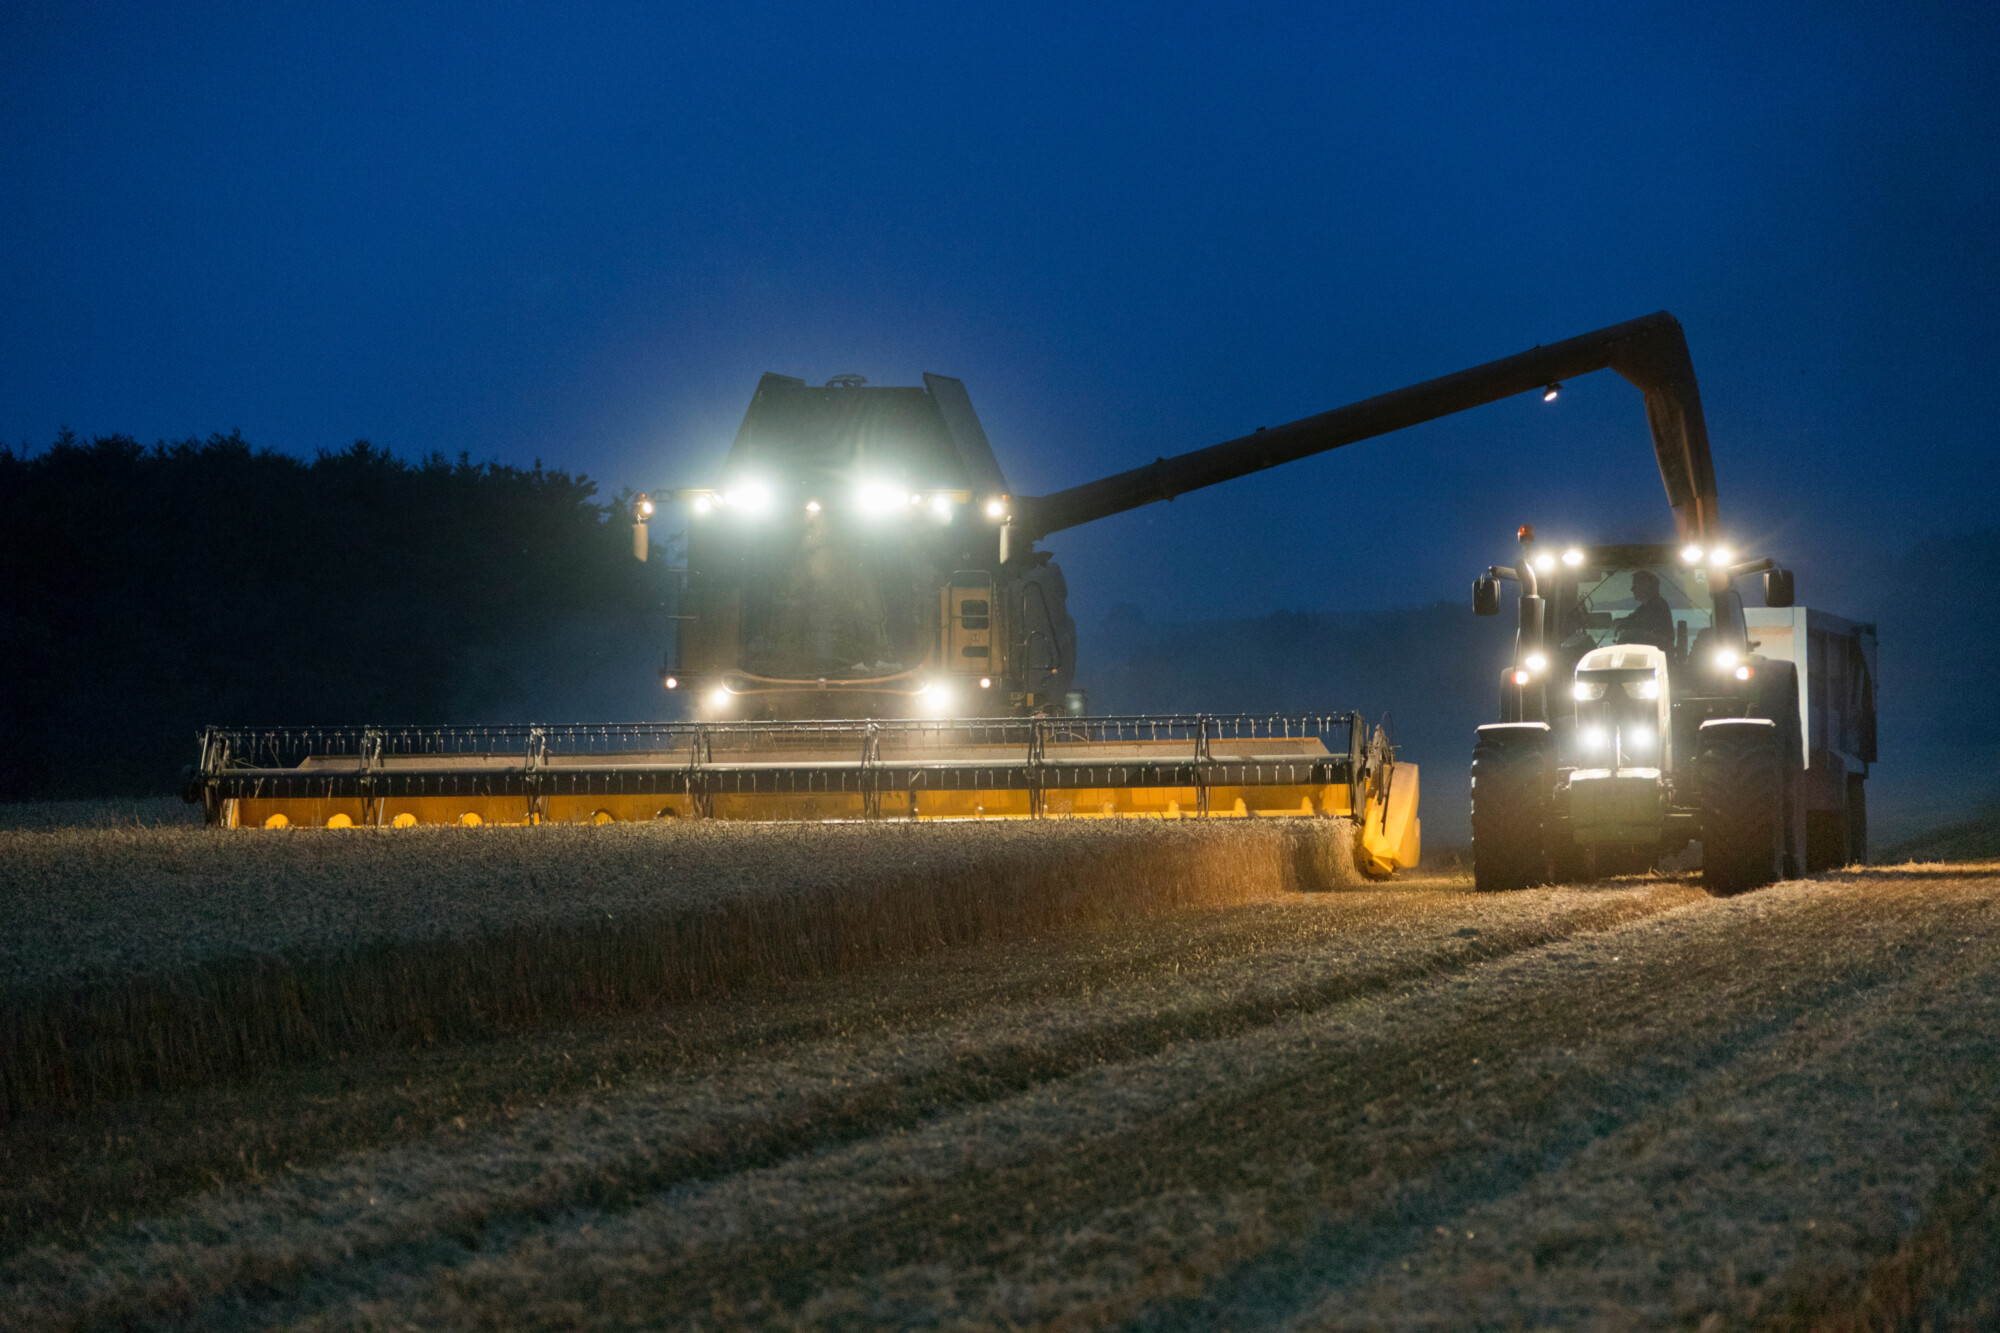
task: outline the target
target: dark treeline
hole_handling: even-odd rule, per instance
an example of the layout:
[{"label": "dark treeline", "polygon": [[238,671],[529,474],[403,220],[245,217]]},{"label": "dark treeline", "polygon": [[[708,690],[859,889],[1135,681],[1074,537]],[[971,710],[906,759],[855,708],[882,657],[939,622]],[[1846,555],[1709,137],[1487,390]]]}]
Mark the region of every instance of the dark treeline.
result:
[{"label": "dark treeline", "polygon": [[635,642],[654,635],[662,562],[643,565],[631,558],[631,530],[586,477],[432,457],[412,465],[364,442],[308,460],[252,447],[237,434],[145,447],[122,435],[83,441],[66,431],[46,452],[0,452],[0,642],[5,644],[7,685],[0,707],[0,800],[171,791],[203,725],[441,721],[505,706],[522,682],[492,665],[579,633],[622,632]]}]

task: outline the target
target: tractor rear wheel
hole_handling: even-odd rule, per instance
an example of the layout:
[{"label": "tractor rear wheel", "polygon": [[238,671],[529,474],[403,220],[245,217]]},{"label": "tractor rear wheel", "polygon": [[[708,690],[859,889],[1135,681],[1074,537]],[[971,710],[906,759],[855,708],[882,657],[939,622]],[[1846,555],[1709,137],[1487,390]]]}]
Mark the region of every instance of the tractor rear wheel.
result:
[{"label": "tractor rear wheel", "polygon": [[1846,780],[1846,802],[1847,864],[1866,865],[1868,858],[1868,839],[1865,779],[1861,774],[1848,774]]},{"label": "tractor rear wheel", "polygon": [[1547,728],[1538,724],[1514,724],[1482,729],[1473,755],[1471,823],[1473,840],[1475,889],[1482,892],[1513,891],[1548,881],[1549,875],[1543,852],[1544,827],[1547,821],[1551,779]]},{"label": "tractor rear wheel", "polygon": [[1703,882],[1709,894],[1730,896],[1775,882],[1783,877],[1787,838],[1787,800],[1784,747],[1776,725],[1762,720],[1730,719],[1702,725],[1696,762],[1701,799]]}]

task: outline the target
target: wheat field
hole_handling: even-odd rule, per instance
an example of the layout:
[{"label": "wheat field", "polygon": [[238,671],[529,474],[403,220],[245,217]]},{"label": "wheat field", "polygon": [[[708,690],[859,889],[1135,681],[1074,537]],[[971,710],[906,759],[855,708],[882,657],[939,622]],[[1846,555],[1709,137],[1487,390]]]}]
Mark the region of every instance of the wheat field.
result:
[{"label": "wheat field", "polygon": [[[651,923],[832,895],[876,907],[784,909],[849,941],[840,951],[692,933],[656,937],[716,942],[706,982],[613,996],[536,981],[517,1010],[478,1007],[343,1047],[299,1048],[202,1078],[153,1075],[23,1104],[0,1124],[0,1328],[831,1328],[1984,1330],[2000,1321],[2000,862],[1862,868],[1720,901],[1671,876],[1481,896],[1451,873],[1372,885],[1311,874],[1294,830],[1062,825],[1003,831],[1007,865],[1042,864],[997,888],[989,831],[865,830],[743,830],[739,842],[628,838],[645,830],[571,830],[540,844],[251,834],[218,845],[202,830],[91,829],[116,888],[61,883],[61,836],[24,831],[7,864],[43,866],[43,889],[102,904],[100,925],[71,934],[9,899],[9,974],[27,994],[59,975],[83,992],[217,966],[251,947],[295,967],[363,957],[337,943],[365,933],[382,956],[501,958],[480,943],[529,929],[551,938],[651,905]],[[542,848],[601,858],[540,906],[479,912],[484,893],[543,880]],[[149,898],[207,926],[106,954],[111,925]],[[928,913],[924,930],[876,936],[890,910]],[[443,969],[407,994],[452,996],[466,976]],[[379,1012],[329,992],[309,1001],[323,1014]],[[228,872],[185,868],[219,846]]]},{"label": "wheat field", "polygon": [[205,1081],[295,1059],[326,1058],[387,1043],[436,1041],[581,1015],[681,1002],[1064,925],[1133,917],[1355,883],[1345,821],[1179,823],[1036,821],[947,825],[660,824],[643,826],[246,832],[138,824],[0,832],[0,1114]]}]

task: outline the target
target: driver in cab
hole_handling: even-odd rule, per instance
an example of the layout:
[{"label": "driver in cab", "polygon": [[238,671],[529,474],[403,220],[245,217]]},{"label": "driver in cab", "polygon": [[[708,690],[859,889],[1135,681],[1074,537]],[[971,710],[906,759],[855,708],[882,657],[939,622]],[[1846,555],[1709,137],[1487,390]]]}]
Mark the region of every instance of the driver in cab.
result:
[{"label": "driver in cab", "polygon": [[1649,644],[1669,653],[1673,650],[1675,628],[1671,609],[1661,594],[1659,577],[1651,571],[1642,569],[1633,574],[1632,589],[1638,605],[1618,623],[1614,642],[1621,644]]}]

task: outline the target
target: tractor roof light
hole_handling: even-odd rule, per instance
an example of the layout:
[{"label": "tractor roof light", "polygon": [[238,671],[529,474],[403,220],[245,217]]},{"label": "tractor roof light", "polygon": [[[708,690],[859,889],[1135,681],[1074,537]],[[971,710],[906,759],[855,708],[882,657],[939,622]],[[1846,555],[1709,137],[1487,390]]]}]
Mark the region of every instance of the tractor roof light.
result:
[{"label": "tractor roof light", "polygon": [[677,677],[669,675],[664,678],[664,685],[667,690],[671,691],[678,690],[680,683]]},{"label": "tractor roof light", "polygon": [[1707,563],[1712,567],[1726,569],[1733,561],[1733,552],[1728,546],[1717,546],[1710,549],[1707,553]]},{"label": "tractor roof light", "polygon": [[1585,553],[1579,548],[1571,547],[1564,551],[1561,558],[1564,565],[1571,568],[1578,568],[1584,563]]},{"label": "tractor roof light", "polygon": [[1534,557],[1533,563],[1536,568],[1546,572],[1554,569],[1556,561],[1555,555],[1544,553]]},{"label": "tractor roof light", "polygon": [[815,515],[821,512],[822,507],[819,501],[815,499],[810,499],[805,506],[806,513]]},{"label": "tractor roof light", "polygon": [[711,513],[714,507],[714,498],[708,494],[701,494],[694,497],[691,503],[692,512],[698,516],[705,516]]},{"label": "tractor roof light", "polygon": [[990,677],[982,677],[979,681],[979,687],[982,689],[989,689],[992,685],[992,681]]},{"label": "tractor roof light", "polygon": [[996,496],[990,498],[985,502],[984,511],[987,518],[994,520],[999,520],[1005,517],[1007,512],[1006,497]]},{"label": "tractor roof light", "polygon": [[1705,550],[1701,546],[1692,544],[1683,548],[1680,554],[1683,562],[1689,565],[1698,565],[1702,563],[1705,555]]}]

